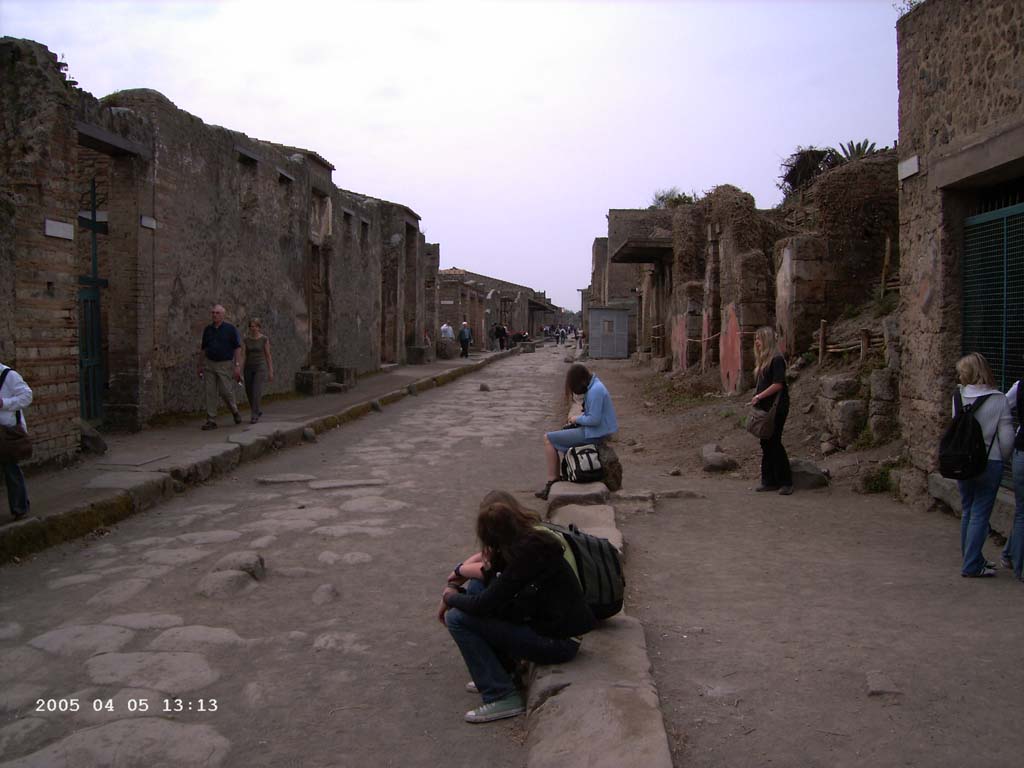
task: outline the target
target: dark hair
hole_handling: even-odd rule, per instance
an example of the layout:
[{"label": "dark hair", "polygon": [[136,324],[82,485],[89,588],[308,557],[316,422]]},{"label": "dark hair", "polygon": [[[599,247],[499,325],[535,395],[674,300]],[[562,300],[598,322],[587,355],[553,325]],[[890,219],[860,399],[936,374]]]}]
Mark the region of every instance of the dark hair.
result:
[{"label": "dark hair", "polygon": [[566,374],[565,385],[566,397],[570,399],[573,394],[580,395],[585,394],[592,378],[592,375],[584,365],[577,363],[570,366]]},{"label": "dark hair", "polygon": [[536,513],[523,507],[511,494],[503,491],[490,491],[481,502],[477,522],[477,535],[482,545],[501,556],[506,565],[517,558],[527,549],[535,548],[556,550],[561,554],[561,547],[555,538],[537,527],[541,525],[541,519]]}]

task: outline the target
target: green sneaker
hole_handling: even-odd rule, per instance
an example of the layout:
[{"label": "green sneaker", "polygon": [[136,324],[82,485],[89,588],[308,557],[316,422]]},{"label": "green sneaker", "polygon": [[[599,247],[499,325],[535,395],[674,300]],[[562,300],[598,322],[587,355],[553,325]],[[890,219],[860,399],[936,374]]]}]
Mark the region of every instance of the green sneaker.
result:
[{"label": "green sneaker", "polygon": [[484,704],[477,708],[469,711],[465,715],[465,720],[470,723],[484,723],[517,716],[525,712],[525,704],[521,695],[517,692],[496,701]]}]

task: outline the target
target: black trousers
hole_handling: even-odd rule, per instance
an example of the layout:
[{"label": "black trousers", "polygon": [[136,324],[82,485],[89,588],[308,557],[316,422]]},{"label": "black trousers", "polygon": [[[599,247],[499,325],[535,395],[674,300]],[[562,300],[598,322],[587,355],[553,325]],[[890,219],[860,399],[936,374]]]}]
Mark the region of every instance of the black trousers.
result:
[{"label": "black trousers", "polygon": [[460,340],[461,350],[461,357],[469,357],[469,348],[470,342],[467,338],[467,340]]},{"label": "black trousers", "polygon": [[776,413],[775,428],[771,439],[760,441],[762,451],[761,474],[761,485],[773,487],[791,486],[792,482],[791,469],[787,453],[782,443],[782,435],[789,408],[788,402],[784,408],[781,404]]}]

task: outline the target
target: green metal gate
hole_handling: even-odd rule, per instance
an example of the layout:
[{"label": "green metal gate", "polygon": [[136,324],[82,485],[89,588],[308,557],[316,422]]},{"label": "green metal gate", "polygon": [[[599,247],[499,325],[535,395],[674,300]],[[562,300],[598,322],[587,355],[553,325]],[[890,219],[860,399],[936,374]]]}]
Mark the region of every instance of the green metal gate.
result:
[{"label": "green metal gate", "polygon": [[998,386],[1005,392],[1015,381],[1024,377],[1024,203],[970,217],[965,220],[963,263],[962,352],[981,352],[991,365]]},{"label": "green metal gate", "polygon": [[96,181],[94,177],[90,182],[88,218],[78,216],[79,226],[90,232],[90,275],[79,275],[79,373],[80,415],[83,420],[96,422],[103,418],[103,400],[106,377],[102,347],[103,337],[100,306],[101,288],[107,288],[108,280],[99,277],[97,234],[108,234],[107,224],[97,220],[97,202]]}]

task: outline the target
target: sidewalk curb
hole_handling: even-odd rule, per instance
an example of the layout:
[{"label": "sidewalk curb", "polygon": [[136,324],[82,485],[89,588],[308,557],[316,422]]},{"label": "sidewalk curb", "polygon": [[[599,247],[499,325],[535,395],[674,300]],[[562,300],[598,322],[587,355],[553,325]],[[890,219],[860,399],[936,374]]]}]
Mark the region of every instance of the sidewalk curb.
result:
[{"label": "sidewalk curb", "polygon": [[271,452],[301,444],[303,430],[310,427],[317,435],[373,413],[375,403],[385,407],[413,394],[442,386],[519,352],[515,348],[497,352],[480,361],[416,380],[407,386],[347,407],[335,414],[289,423],[267,423],[265,431],[230,435],[223,444],[213,443],[190,452],[193,460],[158,466],[155,472],[108,472],[106,481],[89,486],[93,488],[110,488],[113,493],[64,512],[12,523],[0,528],[0,565],[56,545],[80,538],[151,508],[183,492],[188,488],[231,473],[241,464],[251,462]]},{"label": "sidewalk curb", "polygon": [[[587,635],[577,659],[562,665],[531,665],[527,704],[527,768],[672,768],[671,753],[642,624],[626,613],[625,605],[622,612],[603,622]],[[578,485],[560,482],[551,487],[546,517],[564,525],[571,523],[592,534],[618,540],[621,560],[626,561],[625,541],[615,522],[615,505],[624,497],[610,494],[603,482]],[[570,417],[582,411],[576,402],[569,409]],[[643,494],[653,505],[655,494]]]}]

